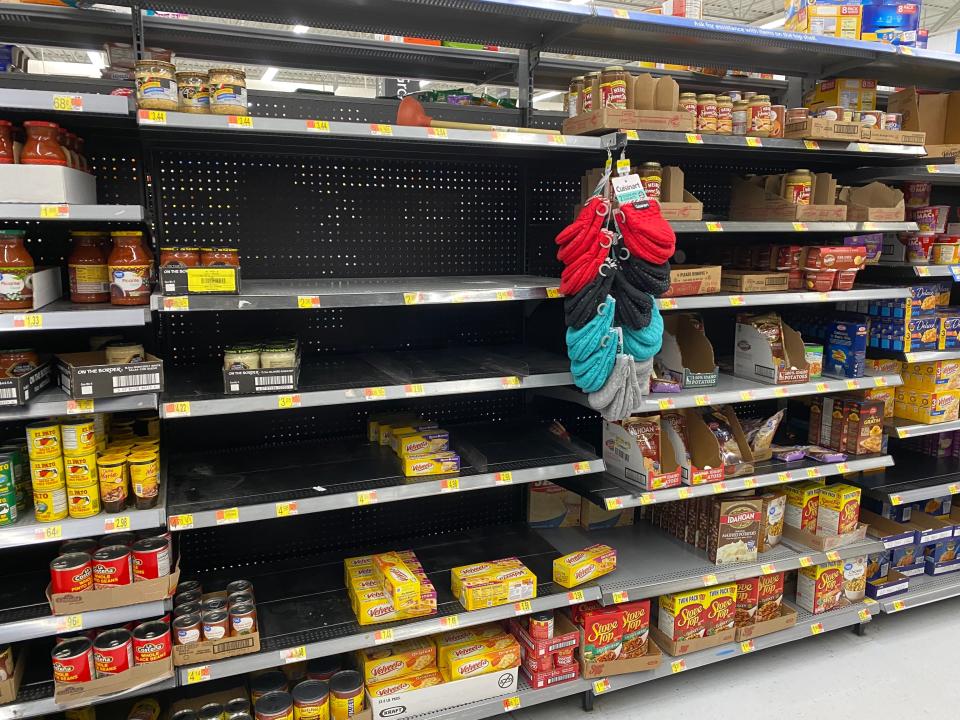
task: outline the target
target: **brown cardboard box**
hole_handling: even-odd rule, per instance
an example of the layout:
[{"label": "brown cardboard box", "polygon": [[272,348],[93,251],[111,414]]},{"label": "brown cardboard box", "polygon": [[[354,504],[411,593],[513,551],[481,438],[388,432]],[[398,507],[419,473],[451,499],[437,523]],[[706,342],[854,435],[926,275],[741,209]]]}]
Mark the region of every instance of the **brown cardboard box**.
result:
[{"label": "brown cardboard box", "polygon": [[861,140],[861,124],[857,122],[849,122],[837,121],[824,118],[806,118],[805,120],[795,121],[787,123],[784,130],[784,139],[801,139],[858,142]]},{"label": "brown cardboard box", "polygon": [[716,385],[718,376],[718,369],[712,344],[705,334],[702,319],[697,313],[671,313],[664,318],[663,344],[657,358],[671,379],[678,381],[683,388],[698,387],[712,387]]},{"label": "brown cardboard box", "polygon": [[[260,651],[259,631],[248,634],[242,635],[231,635],[218,640],[202,640],[198,642],[181,645],[173,645],[173,661],[176,666],[181,666],[205,663]],[[202,600],[217,597],[226,598],[227,593],[222,592],[204,594]]]},{"label": "brown cardboard box", "polygon": [[[660,415],[626,418],[618,422],[604,421],[603,438],[603,456],[608,472],[632,485],[638,486],[643,492],[674,487],[680,484],[681,472],[676,452],[668,434],[663,431]],[[630,430],[630,426],[635,423],[643,423],[650,430],[656,424],[657,434],[656,441],[659,448],[659,472],[653,472],[653,465],[644,455],[636,436]]]},{"label": "brown cardboard box", "polygon": [[765,635],[782,630],[786,629],[795,625],[797,621],[797,615],[796,611],[784,603],[781,607],[781,613],[779,617],[769,620],[737,628],[735,638],[738,642]]},{"label": "brown cardboard box", "polygon": [[88,682],[78,683],[55,683],[54,692],[54,702],[58,705],[68,708],[84,706],[111,695],[145,687],[174,676],[173,658],[169,657],[164,661],[135,666],[122,673],[100,677]]},{"label": "brown cardboard box", "polygon": [[776,292],[788,290],[789,272],[764,272],[748,270],[730,270],[723,268],[721,282],[721,290],[731,292]]},{"label": "brown cardboard box", "polygon": [[54,615],[64,615],[112,608],[165,599],[173,596],[178,582],[180,573],[178,564],[169,576],[133,583],[129,585],[77,593],[69,593],[51,594],[49,584],[46,593]]},{"label": "brown cardboard box", "polygon": [[690,193],[684,189],[684,173],[679,167],[671,166],[664,166],[662,175],[660,207],[662,216],[667,220],[684,221],[698,221],[702,219],[703,211],[703,204]]},{"label": "brown cardboard box", "polygon": [[632,76],[632,91],[627,107],[633,109],[654,109],[655,105],[655,96],[658,83],[656,78],[648,73],[643,73],[636,76]]},{"label": "brown cardboard box", "polygon": [[13,675],[0,683],[0,704],[4,704],[12,702],[16,699],[23,677],[25,671],[28,648],[27,644],[18,644],[13,648],[14,670]]},{"label": "brown cardboard box", "polygon": [[681,411],[687,432],[688,448],[690,455],[690,464],[681,466],[683,483],[689,485],[697,485],[721,481],[726,477],[732,477],[752,472],[754,458],[738,420],[729,406],[725,406],[719,410],[731,428],[736,439],[742,462],[734,466],[725,466],[720,453],[719,443],[716,436],[708,427],[699,411],[691,409]]},{"label": "brown cardboard box", "polygon": [[811,204],[803,205],[790,202],[781,195],[782,176],[758,176],[750,179],[734,178],[732,183],[730,213],[731,219],[739,220],[832,221],[843,221],[847,219],[847,207],[834,202],[836,183],[829,173],[819,173],[814,176]]},{"label": "brown cardboard box", "polygon": [[902,191],[879,182],[872,182],[864,187],[844,187],[839,194],[839,202],[847,207],[847,220],[854,221],[902,222],[905,218],[905,210],[904,197]]},{"label": "brown cardboard box", "polygon": [[736,634],[736,629],[725,630],[716,634],[704,637],[674,641],[655,625],[651,625],[650,632],[652,641],[671,656],[677,656],[713,647],[734,641]]},{"label": "brown cardboard box", "polygon": [[216,703],[224,705],[230,700],[236,698],[249,698],[249,693],[244,685],[239,685],[231,689],[208,693],[194,697],[178,699],[171,704],[167,717],[171,718],[179,711],[185,709],[190,709],[199,712],[200,708],[209,703]]},{"label": "brown cardboard box", "polygon": [[528,524],[535,528],[568,527],[578,526],[582,500],[580,496],[553,483],[545,480],[532,483],[528,486]]},{"label": "brown cardboard box", "polygon": [[894,93],[888,100],[888,112],[902,112],[902,131],[922,131],[926,134],[927,154],[932,157],[948,156],[934,151],[937,146],[954,145],[960,144],[960,92],[926,94],[919,94],[914,86]]},{"label": "brown cardboard box", "polygon": [[705,265],[672,265],[670,272],[670,287],[660,298],[664,298],[708,294],[719,292],[721,281],[721,266]]},{"label": "brown cardboard box", "polygon": [[900,130],[888,130],[880,128],[875,128],[864,126],[861,129],[861,141],[876,144],[917,145],[924,145],[926,137],[924,132],[915,131],[911,132]]},{"label": "brown cardboard box", "polygon": [[692,114],[682,111],[640,110],[623,110],[608,108],[603,108],[581,114],[563,121],[562,134],[577,135],[600,135],[624,129],[690,132],[694,131],[694,118]]},{"label": "brown cardboard box", "polygon": [[781,320],[782,342],[784,357],[774,356],[768,339],[748,321],[737,323],[735,341],[734,372],[736,376],[768,384],[794,384],[809,382],[809,367],[805,358],[805,347],[801,336]]},{"label": "brown cardboard box", "polygon": [[865,523],[859,523],[856,530],[842,535],[828,535],[822,536],[802,530],[785,523],[784,528],[784,538],[795,543],[799,543],[809,548],[823,552],[846,546],[865,538],[868,527]]},{"label": "brown cardboard box", "polygon": [[[603,662],[584,660],[582,652],[577,653],[582,676],[586,678],[602,677],[656,669],[662,659],[661,649],[652,642],[648,641],[646,654],[640,657],[634,658],[619,659]],[[582,628],[574,624],[564,611],[555,612],[555,635],[565,635],[571,632],[579,632],[579,647],[584,647],[584,632]]]}]

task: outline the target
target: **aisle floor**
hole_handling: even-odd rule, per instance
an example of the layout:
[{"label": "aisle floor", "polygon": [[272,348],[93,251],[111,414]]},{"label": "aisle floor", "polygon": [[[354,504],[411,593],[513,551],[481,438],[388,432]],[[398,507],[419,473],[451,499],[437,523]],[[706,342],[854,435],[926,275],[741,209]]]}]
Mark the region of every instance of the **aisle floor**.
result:
[{"label": "aisle floor", "polygon": [[736,707],[737,720],[768,720],[779,717],[795,720],[819,720],[840,715],[877,720],[892,720],[907,717],[955,717],[960,702],[960,685],[956,681],[956,670],[960,657],[960,597],[879,618],[869,624],[866,636],[858,637],[849,628],[787,644],[597,697],[592,714],[582,713],[579,696],[514,712],[514,720],[678,720],[714,717],[721,706]]}]

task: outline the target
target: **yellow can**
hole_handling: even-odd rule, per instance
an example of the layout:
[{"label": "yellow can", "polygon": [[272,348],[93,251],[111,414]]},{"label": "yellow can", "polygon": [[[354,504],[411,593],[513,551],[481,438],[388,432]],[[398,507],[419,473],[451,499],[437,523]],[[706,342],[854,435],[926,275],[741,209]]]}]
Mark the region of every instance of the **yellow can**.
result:
[{"label": "yellow can", "polygon": [[105,505],[112,511],[117,511],[125,506],[129,491],[129,483],[126,457],[122,455],[104,455],[97,459],[100,494]]},{"label": "yellow can", "polygon": [[26,426],[26,432],[28,444],[28,452],[30,459],[38,460],[59,457],[61,453],[61,439],[60,426],[55,423],[44,421],[30,424]]},{"label": "yellow can", "polygon": [[132,449],[136,443],[132,441],[127,442],[112,442],[107,444],[106,449],[108,453],[112,451],[120,453],[128,453],[132,451]]},{"label": "yellow can", "polygon": [[61,434],[62,450],[65,457],[85,455],[95,451],[97,442],[95,424],[93,418],[78,418],[63,422],[60,427]]},{"label": "yellow can", "polygon": [[33,493],[35,512],[35,517],[38,522],[53,522],[64,519],[68,515],[67,506],[67,499],[66,490],[62,488],[47,491],[35,489]]},{"label": "yellow can", "polygon": [[143,451],[130,454],[127,459],[131,484],[135,495],[142,498],[149,497],[154,497],[158,494],[159,476],[159,460],[156,452]]},{"label": "yellow can", "polygon": [[91,451],[85,454],[72,457],[64,457],[64,463],[66,482],[67,487],[80,487],[97,483],[98,477],[96,451]]},{"label": "yellow can", "polygon": [[30,467],[32,483],[35,490],[52,490],[65,487],[66,475],[63,460],[59,455],[54,458],[41,460],[30,460]]},{"label": "yellow can", "polygon": [[98,483],[95,482],[85,486],[76,486],[67,488],[68,511],[71,518],[86,518],[99,514],[101,507]]}]

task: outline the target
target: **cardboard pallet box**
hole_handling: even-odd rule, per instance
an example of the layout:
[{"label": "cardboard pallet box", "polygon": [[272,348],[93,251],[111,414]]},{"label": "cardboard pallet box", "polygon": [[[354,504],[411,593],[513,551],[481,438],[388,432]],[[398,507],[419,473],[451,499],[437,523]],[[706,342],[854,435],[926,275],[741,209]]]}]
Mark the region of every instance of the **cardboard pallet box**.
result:
[{"label": "cardboard pallet box", "polygon": [[670,378],[680,383],[681,388],[704,387],[714,387],[717,383],[719,369],[715,359],[713,347],[704,330],[702,317],[694,313],[671,313],[664,318],[663,344],[657,359]]},{"label": "cardboard pallet box", "polygon": [[838,198],[839,202],[847,208],[847,220],[860,222],[867,221],[890,222],[902,222],[905,218],[904,196],[902,191],[879,182],[873,182],[863,187],[845,187],[841,189]]},{"label": "cardboard pallet box", "polygon": [[925,133],[925,144],[928,158],[938,158],[943,157],[956,158],[960,153],[960,92],[925,94],[919,94],[916,88],[912,87],[894,93],[888,100],[888,112],[897,112],[902,114],[902,130]]},{"label": "cardboard pallet box", "polygon": [[758,176],[747,179],[736,177],[732,179],[730,213],[731,220],[825,221],[843,221],[847,219],[847,206],[835,204],[837,183],[829,173],[816,173],[813,177],[810,204],[799,204],[786,199],[783,195],[784,175]]},{"label": "cardboard pallet box", "polygon": [[[679,109],[679,85],[670,77],[655,78],[649,74],[645,73],[636,76],[630,75],[627,82],[627,109],[619,109],[598,107],[589,111],[579,110],[577,115],[564,121],[562,129],[563,134],[582,135],[598,135],[625,129],[641,130],[691,132],[695,130],[695,118],[693,114]],[[599,98],[599,79],[597,79],[590,93],[593,98]]]}]

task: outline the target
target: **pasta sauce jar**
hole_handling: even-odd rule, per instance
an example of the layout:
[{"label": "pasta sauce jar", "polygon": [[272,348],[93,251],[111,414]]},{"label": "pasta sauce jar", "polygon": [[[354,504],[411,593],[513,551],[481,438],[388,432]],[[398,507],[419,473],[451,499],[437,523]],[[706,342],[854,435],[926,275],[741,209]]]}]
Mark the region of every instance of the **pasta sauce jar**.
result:
[{"label": "pasta sauce jar", "polygon": [[23,126],[26,133],[26,138],[20,154],[20,163],[26,165],[45,165],[68,166],[68,155],[59,142],[59,127],[56,123],[44,121],[24,121]]},{"label": "pasta sauce jar", "polygon": [[87,231],[72,231],[73,249],[68,259],[68,270],[71,301],[75,303],[103,303],[110,301],[110,282],[106,256],[102,247],[103,233]]},{"label": "pasta sauce jar", "polygon": [[110,277],[110,287],[111,303],[117,305],[149,305],[151,289],[150,279],[152,263],[150,255],[143,244],[142,231],[115,231],[110,234],[114,244],[108,259],[108,265]]},{"label": "pasta sauce jar", "polygon": [[32,309],[33,297],[32,276],[34,272],[34,261],[24,244],[24,230],[0,230],[0,310],[25,309]]}]

